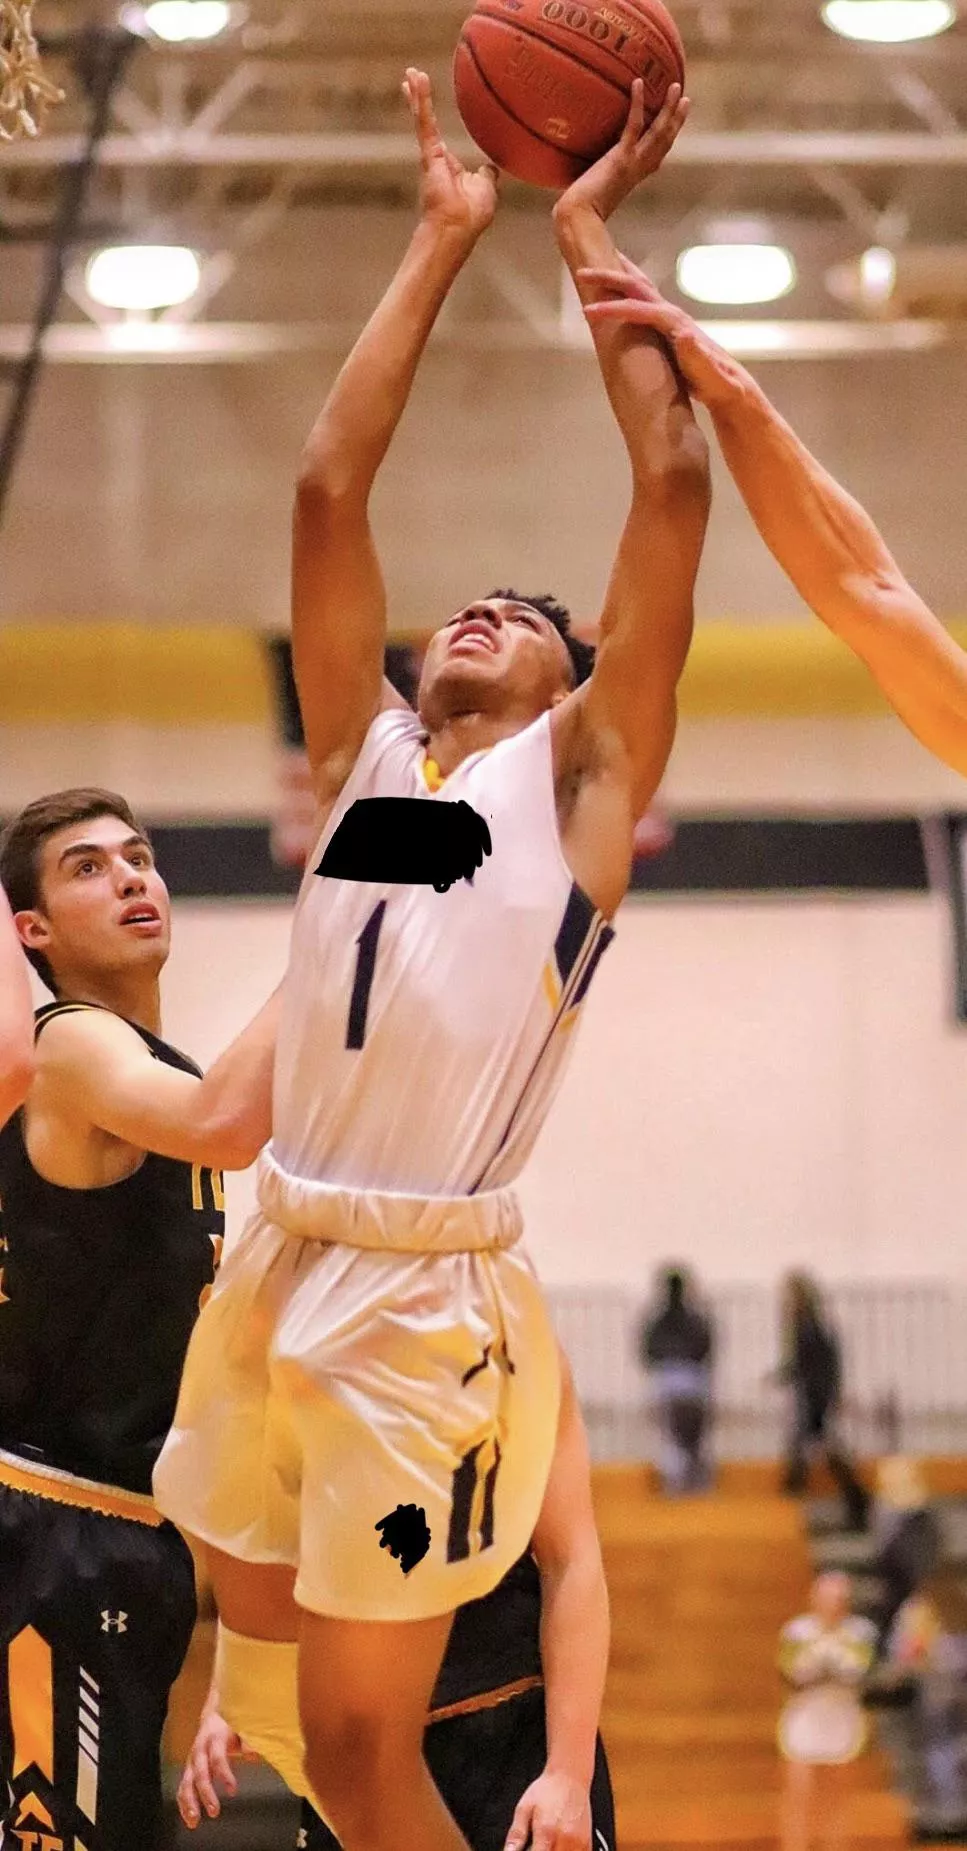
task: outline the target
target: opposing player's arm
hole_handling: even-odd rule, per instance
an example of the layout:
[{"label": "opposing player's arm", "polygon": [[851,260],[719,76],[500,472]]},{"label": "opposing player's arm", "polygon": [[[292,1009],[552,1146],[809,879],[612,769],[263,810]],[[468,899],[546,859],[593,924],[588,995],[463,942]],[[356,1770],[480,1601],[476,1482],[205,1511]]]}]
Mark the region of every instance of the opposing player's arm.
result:
[{"label": "opposing player's arm", "polygon": [[930,751],[963,774],[967,774],[967,656],[907,581],[867,512],[815,459],[749,376],[746,385],[712,411],[725,460],[767,545],[812,610],[862,659],[899,717]]},{"label": "opposing player's arm", "polygon": [[416,130],[422,168],[421,218],[396,276],[341,371],[306,444],[298,477],[293,530],[293,659],[308,754],[321,800],[328,803],[344,783],[380,705],[406,706],[382,675],[386,632],[386,595],[369,520],[369,500],[376,476],[407,403],[424,348],[451,287],[496,208],[495,171],[487,164],[476,174],[466,172],[446,148],[436,122],[428,77],[414,69],[407,73],[406,90]]},{"label": "opposing player's arm", "polygon": [[35,1070],[33,1011],[27,964],[5,893],[0,888],[0,1126],[19,1109],[29,1091]]},{"label": "opposing player's arm", "polygon": [[139,1149],[221,1170],[247,1168],[271,1134],[272,1077],[280,991],[276,991],[249,1025],[201,1079],[156,1060],[131,1026],[105,1011],[83,1009],[52,1018],[39,1038],[36,1098],[39,1110],[62,1116],[77,1127],[92,1126]]},{"label": "opposing player's arm", "polygon": [[[611,404],[627,446],[632,467],[632,501],[600,619],[598,659],[591,680],[581,692],[581,730],[589,763],[611,763],[618,754],[629,767],[636,816],[641,814],[659,784],[673,742],[677,717],[676,690],[690,645],[693,623],[693,592],[709,515],[710,493],[707,445],[694,419],[689,397],[666,344],[657,335],[635,342],[632,329],[604,321],[592,327],[597,356]],[[645,130],[642,88],[636,83],[629,121],[620,143],[564,195],[553,212],[559,244],[583,303],[594,299],[597,287],[582,274],[588,266],[606,266],[619,260],[605,221],[615,205],[660,164],[684,123],[688,102],[674,86],[658,119]]]},{"label": "opposing player's arm", "polygon": [[653,284],[627,259],[607,271],[583,278],[585,286],[600,293],[588,312],[594,330],[618,323],[648,328],[669,340],[691,393],[709,408],[727,465],[766,544],[807,604],[864,662],[897,714],[930,751],[960,772],[967,773],[967,656],[910,586],[867,512],[814,458],[746,370],[681,309],[665,301]]},{"label": "opposing player's arm", "polygon": [[596,1739],[606,1676],[610,1638],[609,1602],[591,1495],[590,1458],[585,1428],[569,1367],[562,1354],[562,1393],[556,1448],[532,1546],[540,1571],[542,1591],[541,1650],[545,1678],[548,1770],[561,1770],[589,1786],[593,1775]]}]

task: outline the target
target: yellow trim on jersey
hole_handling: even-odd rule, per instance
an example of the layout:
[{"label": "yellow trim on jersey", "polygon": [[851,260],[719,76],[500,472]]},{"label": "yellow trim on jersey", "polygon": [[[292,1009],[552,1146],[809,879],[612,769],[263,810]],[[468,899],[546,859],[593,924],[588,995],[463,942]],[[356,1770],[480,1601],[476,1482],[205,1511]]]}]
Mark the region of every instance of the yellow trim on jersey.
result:
[{"label": "yellow trim on jersey", "polygon": [[152,1527],[160,1527],[165,1520],[148,1496],[112,1486],[106,1486],[78,1477],[54,1467],[21,1460],[18,1456],[0,1450],[0,1485],[18,1492],[40,1497],[65,1506],[91,1510],[102,1515],[139,1523]]},{"label": "yellow trim on jersey", "polygon": [[552,1014],[556,1015],[561,1005],[562,995],[560,979],[551,961],[545,964],[543,971],[543,981],[545,992]]},{"label": "yellow trim on jersey", "polygon": [[492,1691],[433,1710],[428,1713],[426,1720],[428,1726],[440,1721],[492,1708],[521,1694],[543,1687],[543,1678],[535,1675],[526,1677]]},{"label": "yellow trim on jersey", "polygon": [[49,1783],[53,1784],[53,1679],[51,1646],[33,1627],[27,1626],[11,1640],[8,1649],[8,1680],[10,1711],[14,1746],[13,1759],[13,1777],[34,1765]]}]

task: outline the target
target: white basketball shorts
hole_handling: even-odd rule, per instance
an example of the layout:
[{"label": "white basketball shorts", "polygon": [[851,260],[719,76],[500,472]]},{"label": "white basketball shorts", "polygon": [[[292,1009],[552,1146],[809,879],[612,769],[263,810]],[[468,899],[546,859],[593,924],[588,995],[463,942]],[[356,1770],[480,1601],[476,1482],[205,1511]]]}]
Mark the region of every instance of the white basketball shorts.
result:
[{"label": "white basketball shorts", "polygon": [[443,1614],[490,1591],[531,1542],[555,1446],[560,1368],[555,1337],[531,1263],[519,1245],[522,1216],[512,1190],[459,1198],[423,1198],[346,1190],[290,1177],[266,1150],[260,1159],[257,1209],[221,1269],[190,1342],[175,1420],[153,1476],[156,1504],[183,1530],[239,1559],[296,1566],[295,1599],[308,1610],[345,1619],[411,1620]]}]

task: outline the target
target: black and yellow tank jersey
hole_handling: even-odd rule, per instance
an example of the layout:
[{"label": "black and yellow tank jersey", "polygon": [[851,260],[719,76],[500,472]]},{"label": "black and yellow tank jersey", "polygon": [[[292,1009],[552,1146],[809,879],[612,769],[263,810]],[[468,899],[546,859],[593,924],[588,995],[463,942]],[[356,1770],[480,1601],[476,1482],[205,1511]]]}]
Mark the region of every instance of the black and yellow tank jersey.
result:
[{"label": "black and yellow tank jersey", "polygon": [[[173,1417],[186,1349],[201,1302],[214,1277],[224,1231],[222,1178],[219,1172],[148,1153],[132,1175],[116,1184],[88,1189],[71,1189],[45,1181],[30,1164],[22,1111],[0,1128],[0,1448],[96,1481],[143,1493],[151,1492],[151,1472]],[[149,1031],[131,1024],[157,1060],[199,1076],[196,1064]],[[35,1012],[35,1036],[57,1015],[86,1005],[56,1002]]]},{"label": "black and yellow tank jersey", "polygon": [[526,1683],[536,1683],[542,1676],[540,1649],[541,1585],[536,1561],[529,1552],[520,1557],[490,1594],[460,1607],[456,1612],[444,1659],[430,1700],[430,1721],[440,1712],[473,1705],[474,1700]]}]

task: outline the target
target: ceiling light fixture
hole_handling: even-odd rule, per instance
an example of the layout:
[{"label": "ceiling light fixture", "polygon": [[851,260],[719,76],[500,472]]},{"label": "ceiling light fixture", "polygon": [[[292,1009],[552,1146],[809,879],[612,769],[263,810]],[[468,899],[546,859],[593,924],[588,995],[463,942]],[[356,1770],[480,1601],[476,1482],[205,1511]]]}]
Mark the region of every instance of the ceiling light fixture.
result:
[{"label": "ceiling light fixture", "polygon": [[789,293],[797,281],[796,266],[790,253],[782,247],[768,244],[721,242],[690,247],[679,255],[676,270],[679,291],[702,303],[741,306],[774,301]]},{"label": "ceiling light fixture", "polygon": [[956,19],[956,7],[951,0],[827,0],[822,9],[822,17],[829,28],[842,36],[868,42],[889,44],[904,43],[934,36],[950,27]]},{"label": "ceiling light fixture", "polygon": [[121,23],[140,36],[149,36],[171,44],[186,43],[202,43],[216,38],[238,20],[242,11],[232,0],[150,0],[145,4],[126,5],[121,12]]},{"label": "ceiling light fixture", "polygon": [[151,312],[186,302],[196,293],[202,270],[196,253],[184,246],[130,245],[106,247],[94,254],[85,266],[85,287],[92,300],[104,306],[130,312]]}]

